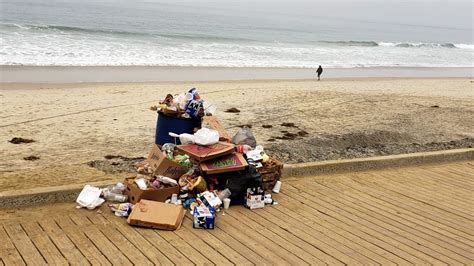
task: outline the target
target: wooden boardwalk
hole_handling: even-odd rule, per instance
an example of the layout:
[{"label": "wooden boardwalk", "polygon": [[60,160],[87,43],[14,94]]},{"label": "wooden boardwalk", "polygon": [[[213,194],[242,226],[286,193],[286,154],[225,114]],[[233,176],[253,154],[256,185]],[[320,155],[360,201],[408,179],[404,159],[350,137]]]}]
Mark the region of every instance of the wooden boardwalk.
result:
[{"label": "wooden boardwalk", "polygon": [[474,264],[474,162],[461,162],[442,165],[294,179],[284,179],[281,193],[274,196],[280,204],[253,211],[240,207],[232,207],[224,214],[218,213],[215,230],[202,230],[192,229],[190,217],[185,218],[182,228],[173,232],[129,227],[123,218],[115,217],[104,205],[100,211],[75,210],[73,203],[60,204],[17,210],[0,210],[0,265],[87,264],[259,264],[420,264]]}]

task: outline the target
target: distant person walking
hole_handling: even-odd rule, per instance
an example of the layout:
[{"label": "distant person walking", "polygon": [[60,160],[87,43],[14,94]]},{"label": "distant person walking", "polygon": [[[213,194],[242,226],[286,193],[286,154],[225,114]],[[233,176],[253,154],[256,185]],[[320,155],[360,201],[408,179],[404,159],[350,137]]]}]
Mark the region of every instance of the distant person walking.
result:
[{"label": "distant person walking", "polygon": [[318,82],[320,79],[320,77],[323,71],[323,69],[320,64],[319,66],[316,72],[317,72]]}]

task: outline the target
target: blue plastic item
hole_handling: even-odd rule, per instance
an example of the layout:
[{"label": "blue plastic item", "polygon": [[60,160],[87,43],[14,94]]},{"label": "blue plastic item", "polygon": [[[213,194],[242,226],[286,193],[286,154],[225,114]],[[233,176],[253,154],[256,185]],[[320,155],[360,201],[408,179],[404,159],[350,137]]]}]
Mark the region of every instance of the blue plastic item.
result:
[{"label": "blue plastic item", "polygon": [[[202,122],[201,118],[188,119],[169,116],[165,115],[162,113],[158,112],[157,124],[156,129],[155,140],[155,144],[162,145],[166,143],[175,143],[175,138],[169,136],[169,131],[177,134],[187,133],[192,134],[194,133],[194,128],[201,128],[201,122]],[[176,143],[181,145],[179,138],[176,138]]]}]

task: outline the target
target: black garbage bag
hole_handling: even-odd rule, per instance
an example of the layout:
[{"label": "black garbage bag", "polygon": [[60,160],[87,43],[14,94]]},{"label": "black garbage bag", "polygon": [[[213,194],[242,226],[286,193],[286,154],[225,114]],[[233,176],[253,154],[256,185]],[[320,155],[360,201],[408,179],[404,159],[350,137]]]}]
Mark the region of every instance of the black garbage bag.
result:
[{"label": "black garbage bag", "polygon": [[245,204],[245,200],[246,196],[247,188],[260,187],[263,185],[262,178],[260,174],[253,165],[249,165],[249,167],[244,171],[235,172],[228,175],[227,178],[223,184],[224,189],[227,188],[231,191],[230,200],[231,198],[231,205],[241,205]]}]

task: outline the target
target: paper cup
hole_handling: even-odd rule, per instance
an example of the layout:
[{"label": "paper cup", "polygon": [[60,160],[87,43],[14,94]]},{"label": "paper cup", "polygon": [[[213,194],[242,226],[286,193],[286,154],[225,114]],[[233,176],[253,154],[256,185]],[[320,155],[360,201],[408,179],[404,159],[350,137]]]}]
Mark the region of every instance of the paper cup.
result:
[{"label": "paper cup", "polygon": [[223,201],[224,209],[228,209],[230,205],[230,200],[231,202],[230,198],[225,198]]},{"label": "paper cup", "polygon": [[280,191],[282,182],[281,181],[277,181],[275,185],[274,186],[273,190],[271,190],[275,193],[279,193]]}]

